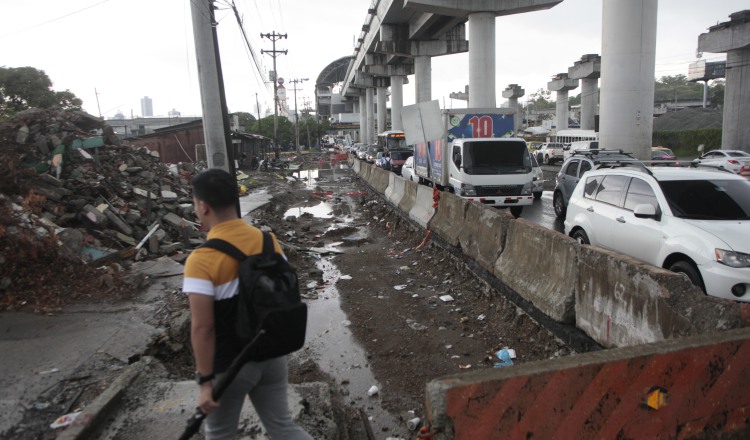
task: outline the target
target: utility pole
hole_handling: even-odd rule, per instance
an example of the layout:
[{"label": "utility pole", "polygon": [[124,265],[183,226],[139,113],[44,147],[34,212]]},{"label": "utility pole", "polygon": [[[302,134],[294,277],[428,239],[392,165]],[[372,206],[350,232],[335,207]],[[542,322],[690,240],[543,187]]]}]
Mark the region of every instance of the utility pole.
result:
[{"label": "utility pole", "polygon": [[281,54],[287,55],[288,51],[286,50],[276,50],[276,41],[282,38],[287,38],[287,34],[279,34],[274,31],[272,33],[260,34],[261,38],[267,38],[272,41],[272,45],[273,49],[269,51],[261,49],[261,54],[270,54],[273,59],[273,77],[272,79],[274,83],[274,129],[273,133],[274,151],[275,158],[279,159],[278,138],[278,81],[278,77],[276,67],[276,58]]},{"label": "utility pole", "polygon": [[[231,141],[229,123],[216,29],[217,24],[214,13],[214,0],[192,0],[191,8],[202,105],[204,138],[205,139],[208,168],[220,168],[234,175],[235,171]],[[237,207],[239,214],[239,203]]]},{"label": "utility pole", "polygon": [[98,99],[99,94],[96,88],[95,89],[95,93],[97,104],[99,115],[100,119],[102,116],[99,101],[99,97]]},{"label": "utility pole", "polygon": [[294,93],[295,113],[295,133],[296,145],[295,147],[298,153],[300,152],[299,145],[299,119],[297,107],[297,101],[296,92],[297,90],[296,85],[310,79],[306,78],[302,78],[300,79],[294,79],[290,81],[290,82],[295,84],[293,88]]}]

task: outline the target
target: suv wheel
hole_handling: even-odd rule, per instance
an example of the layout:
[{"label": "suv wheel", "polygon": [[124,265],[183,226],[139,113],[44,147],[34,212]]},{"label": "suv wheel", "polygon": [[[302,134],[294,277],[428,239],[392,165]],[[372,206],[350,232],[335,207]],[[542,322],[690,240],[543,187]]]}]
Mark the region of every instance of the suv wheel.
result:
[{"label": "suv wheel", "polygon": [[580,244],[582,244],[586,245],[590,244],[590,241],[587,235],[584,230],[580,229],[577,229],[577,230],[573,232],[574,233],[570,236]]},{"label": "suv wheel", "polygon": [[558,218],[564,218],[566,213],[566,207],[562,193],[560,191],[556,191],[553,196],[553,205],[555,213]]},{"label": "suv wheel", "polygon": [[705,294],[705,287],[701,276],[697,268],[691,263],[687,261],[679,261],[672,264],[669,268],[669,270],[678,273],[682,273],[686,275],[695,286],[699,287]]}]

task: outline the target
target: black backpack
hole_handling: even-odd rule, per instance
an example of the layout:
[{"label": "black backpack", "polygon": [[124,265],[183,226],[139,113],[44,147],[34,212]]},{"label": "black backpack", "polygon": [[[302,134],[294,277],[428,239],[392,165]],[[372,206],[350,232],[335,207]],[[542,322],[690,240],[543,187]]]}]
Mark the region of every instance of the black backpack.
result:
[{"label": "black backpack", "polygon": [[259,361],[285,355],[300,349],[304,345],[307,319],[307,307],[301,300],[297,275],[295,270],[283,256],[274,251],[273,240],[269,233],[263,232],[263,250],[261,254],[247,256],[233,245],[225,240],[215,238],[209,240],[202,246],[218,250],[240,261],[239,268],[239,292],[237,301],[236,330],[237,337],[250,342],[261,330],[265,330],[249,351],[248,360]]}]

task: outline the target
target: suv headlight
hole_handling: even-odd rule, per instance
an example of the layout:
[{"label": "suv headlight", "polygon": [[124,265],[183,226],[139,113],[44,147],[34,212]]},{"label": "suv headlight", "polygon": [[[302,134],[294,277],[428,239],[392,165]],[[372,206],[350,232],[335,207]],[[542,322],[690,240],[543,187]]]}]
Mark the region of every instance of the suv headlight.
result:
[{"label": "suv headlight", "polygon": [[532,189],[533,185],[532,182],[525,183],[521,191],[521,195],[531,195],[532,193]]},{"label": "suv headlight", "polygon": [[727,266],[735,268],[750,267],[750,255],[748,254],[720,249],[715,249],[715,253],[717,261]]},{"label": "suv headlight", "polygon": [[474,186],[470,184],[461,184],[460,193],[459,195],[464,196],[477,196]]}]

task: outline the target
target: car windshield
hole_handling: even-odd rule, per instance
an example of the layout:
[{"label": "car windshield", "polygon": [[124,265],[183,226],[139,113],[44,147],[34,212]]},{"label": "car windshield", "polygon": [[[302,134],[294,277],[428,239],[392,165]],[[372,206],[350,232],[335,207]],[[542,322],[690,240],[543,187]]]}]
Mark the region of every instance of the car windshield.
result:
[{"label": "car windshield", "polygon": [[395,152],[391,152],[391,158],[394,160],[405,160],[412,155],[412,153],[407,151],[399,151]]},{"label": "car windshield", "polygon": [[721,220],[750,220],[750,182],[745,180],[686,180],[664,181],[659,182],[670,207],[676,217],[688,219]]},{"label": "car windshield", "polygon": [[525,174],[531,172],[531,157],[526,146],[525,142],[499,141],[487,141],[485,142],[467,142],[464,144],[462,164],[465,173],[477,175],[508,174]]}]

